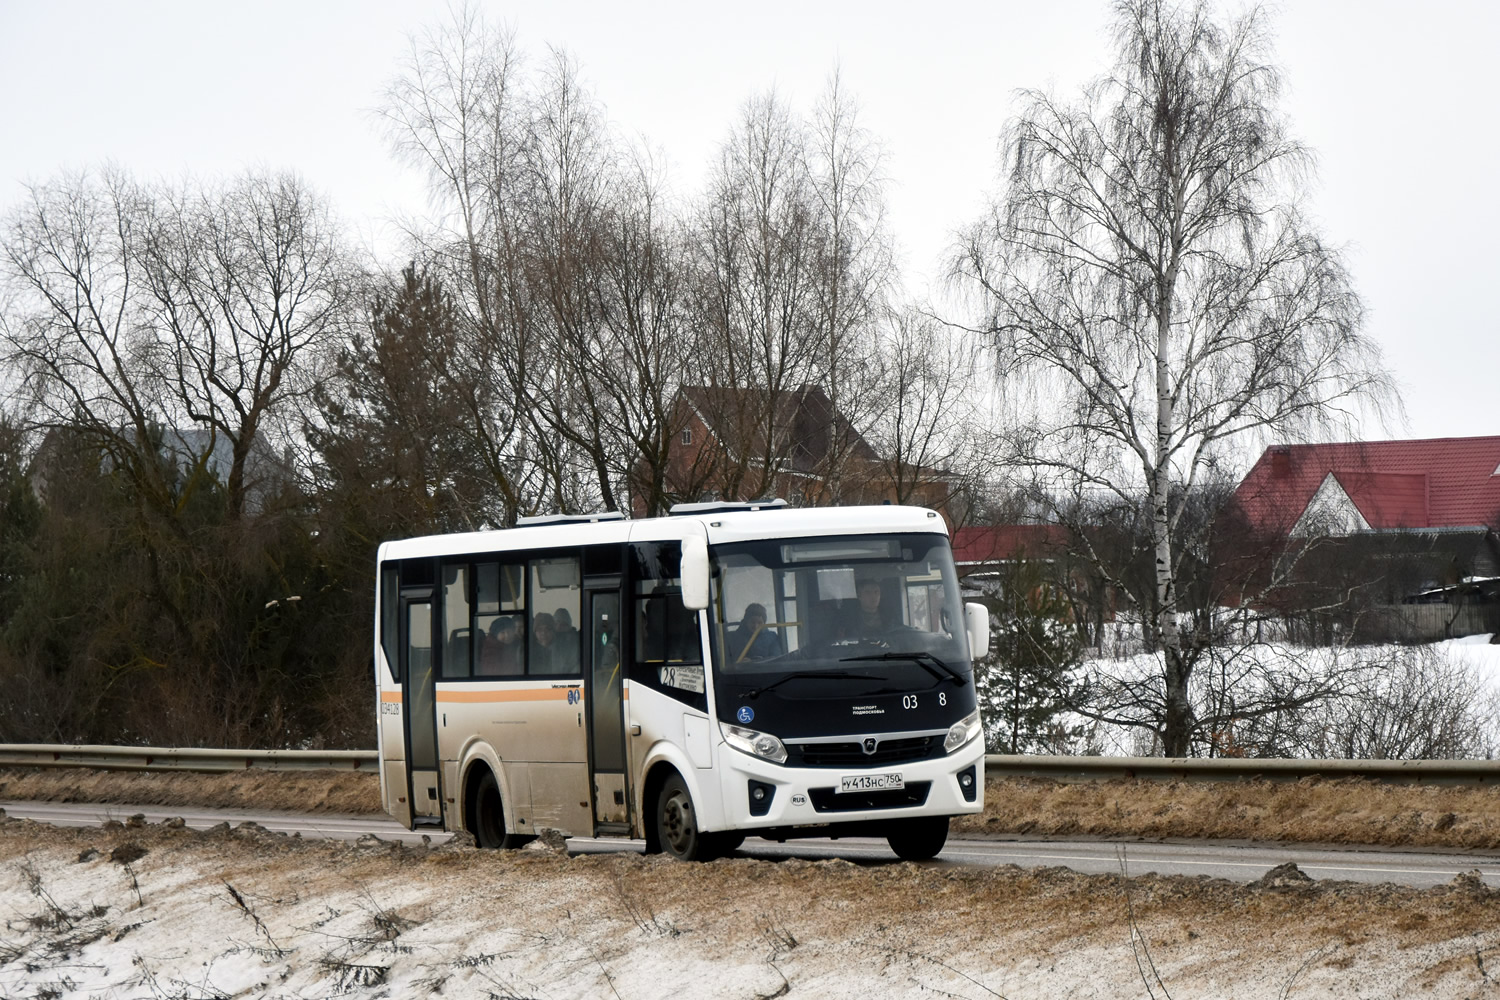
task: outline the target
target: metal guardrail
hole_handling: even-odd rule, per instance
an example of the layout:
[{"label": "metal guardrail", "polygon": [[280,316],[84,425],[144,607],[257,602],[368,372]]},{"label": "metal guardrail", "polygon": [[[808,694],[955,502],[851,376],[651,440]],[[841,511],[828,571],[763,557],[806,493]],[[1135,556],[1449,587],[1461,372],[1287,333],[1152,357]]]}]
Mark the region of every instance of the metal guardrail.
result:
[{"label": "metal guardrail", "polygon": [[[1295,781],[1311,778],[1359,778],[1396,783],[1447,785],[1500,785],[1500,761],[1456,760],[1418,761],[1370,760],[1324,760],[986,755],[986,774],[993,777],[1035,777],[1067,782],[1083,782],[1122,779],[1199,782],[1248,780]],[[374,772],[378,763],[377,751],[318,751],[129,747],[86,745],[0,744],[0,767],[79,767],[112,770],[174,771],[220,773],[256,768],[271,770],[360,770]]]},{"label": "metal guardrail", "polygon": [[986,755],[986,775],[993,777],[1040,777],[1069,783],[1118,779],[1198,782],[1260,780],[1290,782],[1311,778],[1359,778],[1390,783],[1467,786],[1500,784],[1500,760],[1357,760],[1337,759],[1311,760],[1223,758],[1082,757],[1011,755]]},{"label": "metal guardrail", "polygon": [[97,745],[60,745],[0,744],[0,767],[83,767],[109,770],[172,771],[222,773],[254,768],[283,771],[331,769],[376,771],[377,751],[319,751],[128,747]]}]

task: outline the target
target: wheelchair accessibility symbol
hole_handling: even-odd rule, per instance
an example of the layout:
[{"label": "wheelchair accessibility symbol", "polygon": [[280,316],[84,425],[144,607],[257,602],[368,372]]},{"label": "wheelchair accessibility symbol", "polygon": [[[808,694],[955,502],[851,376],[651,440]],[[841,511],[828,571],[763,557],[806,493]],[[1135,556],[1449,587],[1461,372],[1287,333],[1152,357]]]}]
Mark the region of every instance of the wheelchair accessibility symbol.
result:
[{"label": "wheelchair accessibility symbol", "polygon": [[738,709],[736,717],[740,723],[747,724],[753,721],[754,717],[754,712],[752,708],[748,706],[742,706]]}]

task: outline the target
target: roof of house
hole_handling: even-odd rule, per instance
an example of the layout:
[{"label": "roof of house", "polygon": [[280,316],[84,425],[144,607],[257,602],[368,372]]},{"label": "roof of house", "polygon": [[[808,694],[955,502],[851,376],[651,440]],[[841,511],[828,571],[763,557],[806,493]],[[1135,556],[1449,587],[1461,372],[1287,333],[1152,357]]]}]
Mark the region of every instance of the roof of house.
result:
[{"label": "roof of house", "polygon": [[955,564],[968,565],[1000,562],[1024,557],[1045,558],[1067,547],[1068,531],[1062,525],[1048,524],[1022,524],[1012,525],[963,527],[956,530],[951,538]]},{"label": "roof of house", "polygon": [[1464,527],[1500,524],[1500,436],[1276,446],[1267,449],[1236,490],[1237,501],[1252,523],[1265,528],[1287,532],[1303,517],[1315,495],[1341,491],[1369,528],[1379,530]]},{"label": "roof of house", "polygon": [[[681,393],[719,442],[751,459],[767,454],[784,454],[793,472],[813,472],[825,461],[837,437],[844,439],[852,456],[869,462],[879,460],[876,451],[843,414],[836,411],[827,394],[818,386],[806,385],[793,390],[770,393],[762,389],[716,386],[682,386]],[[776,448],[767,449],[766,436],[768,403],[775,403],[771,419]]]}]

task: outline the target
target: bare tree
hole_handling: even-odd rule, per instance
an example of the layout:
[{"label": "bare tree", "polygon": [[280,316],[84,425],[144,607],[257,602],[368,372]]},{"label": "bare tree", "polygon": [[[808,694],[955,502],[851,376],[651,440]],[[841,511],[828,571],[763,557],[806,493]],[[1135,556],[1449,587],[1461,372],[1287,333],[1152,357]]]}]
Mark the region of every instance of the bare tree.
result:
[{"label": "bare tree", "polygon": [[993,417],[986,404],[982,354],[970,338],[952,331],[927,314],[911,309],[891,313],[881,337],[877,359],[879,409],[872,422],[871,441],[877,451],[881,485],[894,503],[913,503],[949,508],[961,494],[977,492],[988,479],[999,451],[993,436]]},{"label": "bare tree", "polygon": [[22,413],[32,426],[43,429],[76,429],[111,458],[115,467],[131,477],[144,501],[163,507],[172,505],[168,480],[151,443],[166,416],[160,393],[139,362],[151,346],[152,331],[139,323],[143,281],[136,250],[148,208],[148,195],[122,171],[110,168],[97,175],[71,174],[29,188],[27,199],[7,217],[2,250],[9,307],[0,316],[5,362]]},{"label": "bare tree", "polygon": [[501,523],[510,523],[518,513],[534,512],[545,501],[545,485],[537,480],[535,453],[544,446],[531,422],[525,389],[536,380],[529,370],[536,358],[534,325],[537,308],[525,278],[516,210],[525,172],[523,149],[529,120],[520,77],[519,52],[513,36],[488,25],[473,6],[457,9],[451,23],[413,39],[405,67],[390,86],[382,113],[395,152],[426,173],[435,217],[427,231],[413,234],[423,254],[440,267],[463,324],[460,355],[488,386],[467,398],[473,430],[484,443],[479,451],[502,503]]},{"label": "bare tree", "polygon": [[673,443],[681,428],[682,415],[673,402],[692,364],[692,339],[686,307],[687,268],[682,230],[664,209],[659,177],[644,152],[634,155],[629,175],[616,188],[610,212],[601,227],[602,269],[594,287],[599,300],[596,308],[601,324],[601,343],[592,368],[601,394],[608,399],[609,418],[599,427],[609,450],[622,464],[620,471],[632,496],[632,507],[648,515],[663,514],[676,498],[668,487]]},{"label": "bare tree", "polygon": [[194,186],[158,191],[142,227],[136,253],[144,283],[141,320],[156,332],[140,358],[153,383],[162,389],[173,418],[209,431],[208,454],[221,436],[228,441],[230,462],[225,479],[227,511],[231,521],[244,515],[247,495],[256,485],[251,459],[256,445],[266,448],[269,423],[291,401],[311,387],[304,363],[323,349],[346,322],[356,300],[357,274],[326,204],[294,174],[250,175],[219,188]]},{"label": "bare tree", "polygon": [[[846,419],[832,427],[817,471],[825,489],[820,501],[836,504],[858,496],[860,430],[869,426],[873,413],[890,400],[880,392],[877,335],[883,310],[895,280],[890,238],[884,227],[885,193],[882,152],[875,138],[859,123],[859,108],[835,70],[808,121],[805,159],[819,234],[810,287],[814,305],[815,335],[819,349],[815,379],[825,387],[832,411]],[[852,466],[857,480],[846,490],[845,479]]]},{"label": "bare tree", "polygon": [[966,233],[954,273],[987,302],[989,332],[1011,376],[1031,376],[1040,403],[1033,432],[1019,438],[1016,459],[1045,478],[1051,496],[1111,495],[1127,505],[1146,497],[1153,557],[1149,589],[1110,580],[1149,614],[1149,632],[1164,661],[1149,709],[1121,715],[1154,731],[1168,755],[1185,755],[1199,727],[1188,692],[1202,644],[1183,640],[1181,580],[1203,537],[1192,537],[1183,515],[1202,473],[1247,438],[1268,431],[1294,431],[1335,417],[1362,398],[1377,398],[1389,388],[1374,344],[1361,334],[1362,309],[1337,251],[1323,242],[1298,210],[1298,193],[1311,161],[1275,107],[1281,77],[1266,60],[1265,14],[1257,8],[1229,21],[1216,21],[1205,1],[1123,0],[1116,5],[1117,63],[1114,72],[1089,86],[1076,104],[1027,91],[1024,111],[1005,133],[1008,188],[989,216]]},{"label": "bare tree", "polygon": [[819,243],[813,187],[805,165],[806,136],[802,124],[781,97],[771,92],[746,103],[741,118],[722,145],[695,228],[697,268],[696,307],[701,339],[697,369],[701,383],[719,390],[713,397],[724,411],[709,416],[728,446],[721,451],[722,468],[714,478],[725,496],[754,498],[773,490],[795,444],[784,412],[794,390],[814,379],[819,354],[817,304],[812,285]]},{"label": "bare tree", "polygon": [[506,517],[544,507],[564,510],[621,509],[638,486],[647,486],[640,502],[650,511],[661,508],[672,397],[689,353],[681,320],[678,234],[661,206],[660,179],[647,154],[625,149],[567,53],[554,50],[539,72],[525,73],[514,37],[490,29],[473,8],[463,8],[450,24],[415,44],[406,70],[391,88],[384,114],[397,150],[429,173],[435,213],[419,240],[460,303],[461,338],[474,371],[493,384],[485,394],[489,409],[472,414],[508,510]]}]

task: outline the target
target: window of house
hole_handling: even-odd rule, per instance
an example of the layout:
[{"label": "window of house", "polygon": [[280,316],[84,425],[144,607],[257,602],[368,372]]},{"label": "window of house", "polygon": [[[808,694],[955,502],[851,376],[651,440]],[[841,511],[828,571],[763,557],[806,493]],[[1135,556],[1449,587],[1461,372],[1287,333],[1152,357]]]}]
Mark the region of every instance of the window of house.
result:
[{"label": "window of house", "polygon": [[692,445],[693,433],[690,427],[681,431],[680,439],[682,445]]}]

